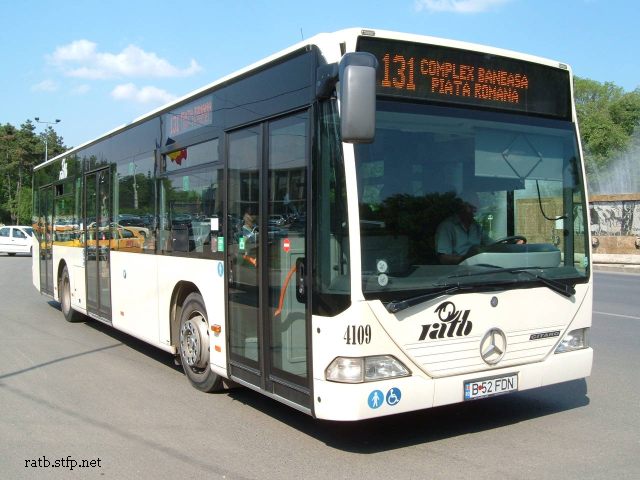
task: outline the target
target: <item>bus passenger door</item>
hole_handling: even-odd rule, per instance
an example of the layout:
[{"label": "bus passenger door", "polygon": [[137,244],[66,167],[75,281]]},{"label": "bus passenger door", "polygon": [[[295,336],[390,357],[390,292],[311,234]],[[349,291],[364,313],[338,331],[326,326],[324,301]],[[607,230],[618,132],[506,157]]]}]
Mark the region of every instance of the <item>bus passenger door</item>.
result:
[{"label": "bus passenger door", "polygon": [[262,381],[260,299],[260,279],[262,271],[260,260],[260,243],[262,238],[259,234],[258,224],[260,205],[259,197],[260,193],[261,125],[256,127],[234,132],[228,136],[228,226],[226,236],[228,295],[228,317],[230,330],[229,349],[232,374],[251,384],[262,387]]},{"label": "bus passenger door", "polygon": [[54,292],[53,277],[52,245],[53,237],[52,233],[53,223],[53,186],[50,185],[39,189],[39,220],[36,229],[36,234],[40,249],[39,253],[40,269],[40,292],[53,296]]},{"label": "bus passenger door", "polygon": [[110,181],[110,171],[108,168],[85,175],[85,194],[86,202],[85,225],[86,233],[85,262],[87,286],[87,308],[88,312],[111,324],[110,266],[109,262],[111,235],[116,230],[111,228],[112,218],[112,209]]},{"label": "bus passenger door", "polygon": [[311,408],[310,383],[310,351],[308,344],[310,317],[308,296],[307,247],[307,179],[310,154],[308,112],[302,112],[231,133],[228,137],[228,210],[227,253],[230,372],[232,376],[304,408]]},{"label": "bus passenger door", "polygon": [[265,163],[268,168],[265,194],[266,216],[263,220],[264,229],[266,281],[265,304],[265,322],[269,348],[267,358],[269,391],[290,401],[308,408],[312,405],[310,388],[311,364],[308,345],[310,322],[308,277],[307,238],[307,223],[308,197],[307,180],[310,158],[310,141],[308,112],[301,112],[269,122],[266,127],[267,142]]}]

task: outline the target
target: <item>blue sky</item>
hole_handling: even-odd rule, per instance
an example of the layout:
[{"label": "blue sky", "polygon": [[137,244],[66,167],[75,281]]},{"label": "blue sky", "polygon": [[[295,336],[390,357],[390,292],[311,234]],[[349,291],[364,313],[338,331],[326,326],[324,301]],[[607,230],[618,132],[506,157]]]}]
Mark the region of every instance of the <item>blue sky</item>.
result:
[{"label": "blue sky", "polygon": [[0,124],[10,123],[17,126],[37,116],[44,121],[62,120],[55,128],[69,147],[79,145],[160,106],[173,98],[180,97],[217,79],[298,42],[319,33],[355,27],[401,31],[466,41],[514,50],[570,63],[576,75],[600,81],[611,81],[629,91],[640,86],[640,29],[638,25],[640,2],[632,0],[396,0],[385,2],[350,0],[314,2],[279,0],[254,1],[148,0],[73,1],[27,0],[20,2],[6,0],[2,2],[0,38],[3,49],[0,83]]}]

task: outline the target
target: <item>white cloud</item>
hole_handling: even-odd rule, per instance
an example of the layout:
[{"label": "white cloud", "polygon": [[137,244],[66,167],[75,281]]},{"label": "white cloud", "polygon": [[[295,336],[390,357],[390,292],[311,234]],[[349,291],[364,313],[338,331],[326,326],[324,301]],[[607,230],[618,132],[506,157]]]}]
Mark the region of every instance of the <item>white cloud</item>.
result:
[{"label": "white cloud", "polygon": [[167,60],[160,58],[154,53],[148,53],[136,46],[130,45],[117,54],[97,52],[97,44],[84,39],[73,41],[71,44],[57,47],[53,54],[47,56],[49,63],[62,69],[65,75],[81,78],[98,79],[129,77],[184,77],[194,75],[204,69],[192,58],[189,67],[184,69],[171,65]]},{"label": "white cloud", "polygon": [[119,85],[115,87],[111,94],[114,99],[144,104],[152,103],[161,104],[167,103],[177,98],[178,97],[154,86],[145,86],[139,89],[132,83],[127,84]]},{"label": "white cloud", "polygon": [[425,9],[434,12],[450,12],[464,14],[470,14],[481,13],[493,8],[498,7],[514,0],[417,0],[416,7],[418,11]]},{"label": "white cloud", "polygon": [[49,79],[45,80],[30,87],[32,91],[54,92],[58,90],[59,88],[59,84]]},{"label": "white cloud", "polygon": [[88,85],[84,84],[75,87],[71,90],[71,94],[74,95],[84,95],[88,93],[88,91],[92,88]]}]

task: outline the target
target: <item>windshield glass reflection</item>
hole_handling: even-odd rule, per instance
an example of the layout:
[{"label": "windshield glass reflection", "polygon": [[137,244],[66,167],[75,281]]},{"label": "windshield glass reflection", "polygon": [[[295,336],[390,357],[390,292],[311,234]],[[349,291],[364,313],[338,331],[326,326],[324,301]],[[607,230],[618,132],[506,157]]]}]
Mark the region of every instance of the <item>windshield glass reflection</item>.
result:
[{"label": "windshield glass reflection", "polygon": [[[367,298],[395,299],[462,282],[515,282],[539,281],[531,275],[495,271],[501,268],[535,267],[538,275],[558,280],[584,281],[588,275],[589,258],[586,246],[584,200],[575,129],[571,123],[518,116],[386,102],[378,102],[376,140],[373,144],[355,146],[359,201],[362,254],[363,288]],[[479,272],[471,277],[464,277],[465,272]],[[480,274],[493,268],[492,273]]]}]

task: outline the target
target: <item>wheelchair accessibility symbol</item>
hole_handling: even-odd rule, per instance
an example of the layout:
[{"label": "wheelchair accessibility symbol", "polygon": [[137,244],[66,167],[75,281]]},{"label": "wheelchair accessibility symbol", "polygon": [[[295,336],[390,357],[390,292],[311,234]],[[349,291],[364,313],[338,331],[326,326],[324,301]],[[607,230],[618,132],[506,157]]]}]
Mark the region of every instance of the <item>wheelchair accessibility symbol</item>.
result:
[{"label": "wheelchair accessibility symbol", "polygon": [[372,409],[377,409],[383,404],[385,400],[388,405],[393,406],[399,403],[402,395],[400,390],[396,388],[392,388],[387,392],[386,396],[379,390],[375,390],[369,395],[368,400],[368,406]]},{"label": "wheelchair accessibility symbol", "polygon": [[393,406],[399,403],[402,395],[400,390],[396,388],[391,388],[387,394],[386,397],[386,401],[388,405]]}]

